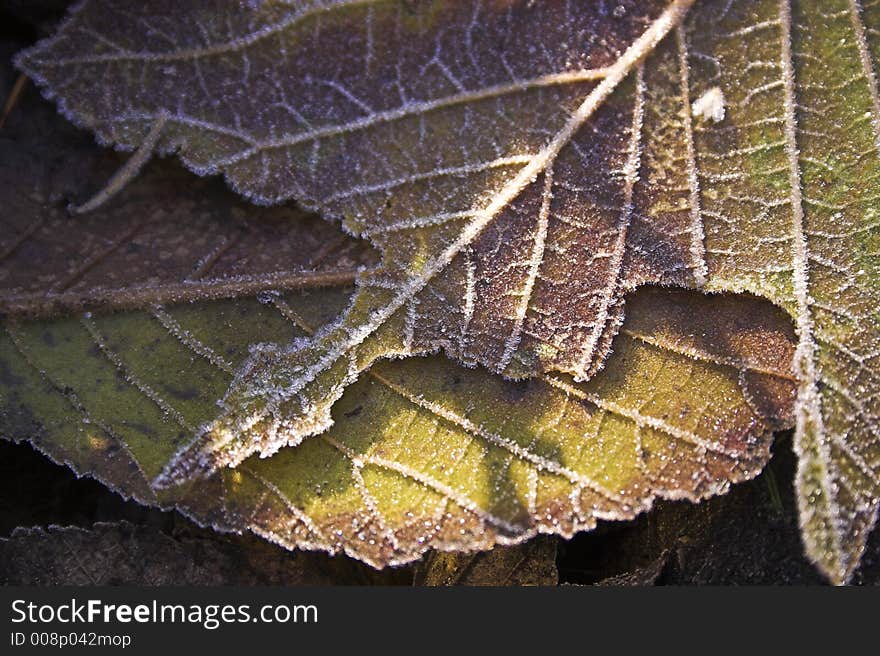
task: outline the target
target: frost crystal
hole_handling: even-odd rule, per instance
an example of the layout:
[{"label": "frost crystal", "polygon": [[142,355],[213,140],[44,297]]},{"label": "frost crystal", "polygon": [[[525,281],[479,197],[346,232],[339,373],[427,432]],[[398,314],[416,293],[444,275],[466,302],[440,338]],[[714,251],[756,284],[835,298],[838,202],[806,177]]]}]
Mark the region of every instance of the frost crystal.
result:
[{"label": "frost crystal", "polygon": [[725,98],[723,93],[719,87],[713,87],[692,104],[692,112],[695,117],[707,120],[711,119],[713,122],[717,123],[723,120],[725,116]]}]

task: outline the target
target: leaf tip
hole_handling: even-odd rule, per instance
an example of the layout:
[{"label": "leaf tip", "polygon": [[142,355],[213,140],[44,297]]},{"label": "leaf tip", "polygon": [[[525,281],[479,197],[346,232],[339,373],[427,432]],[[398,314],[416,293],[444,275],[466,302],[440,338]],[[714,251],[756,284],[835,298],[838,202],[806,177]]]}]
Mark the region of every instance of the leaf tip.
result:
[{"label": "leaf tip", "polygon": [[204,450],[201,446],[201,436],[177,453],[165,466],[158,476],[153,479],[151,486],[157,490],[162,490],[175,487],[189,481],[208,478],[216,472],[221,466],[219,458],[214,457],[212,452]]},{"label": "leaf tip", "polygon": [[151,484],[154,489],[166,489],[196,480],[209,478],[223,467],[237,465],[244,457],[237,457],[236,452],[228,447],[233,441],[234,433],[226,426],[216,421],[203,427],[192,440],[175,453]]}]

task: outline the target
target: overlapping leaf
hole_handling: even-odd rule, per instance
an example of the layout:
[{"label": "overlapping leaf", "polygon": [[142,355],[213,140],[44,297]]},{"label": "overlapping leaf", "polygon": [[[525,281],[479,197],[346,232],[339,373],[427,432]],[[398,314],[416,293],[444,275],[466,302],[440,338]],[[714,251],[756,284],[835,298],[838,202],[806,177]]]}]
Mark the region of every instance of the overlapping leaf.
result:
[{"label": "overlapping leaf", "polygon": [[559,370],[585,379],[601,365],[621,318],[623,292],[645,281],[757,293],[786,308],[797,323],[799,346],[795,363],[801,385],[796,415],[802,523],[809,553],[835,581],[850,576],[876,518],[880,493],[878,434],[878,220],[876,215],[880,113],[875,66],[880,9],[874,1],[699,0],[682,25],[691,1],[613,3],[519,2],[302,2],[223,11],[208,2],[177,6],[92,0],[83,4],[57,36],[25,54],[19,62],[61,100],[63,111],[107,141],[132,149],[151,136],[198,172],[222,172],[243,194],[263,203],[297,198],[375,243],[383,253],[383,269],[363,277],[347,314],[313,340],[265,350],[248,364],[226,398],[226,412],[165,471],[164,484],[238,462],[255,451],[266,454],[328,428],[332,403],[378,357],[443,349],[448,355],[516,378]]},{"label": "overlapping leaf", "polygon": [[[0,341],[0,414],[3,437],[30,441],[50,456],[146,504],[180,508],[199,522],[227,530],[251,530],[287,546],[346,552],[376,566],[411,561],[430,548],[470,550],[521,541],[541,531],[566,535],[594,525],[598,518],[623,519],[648,508],[656,496],[697,499],[725,490],[731,482],[754,476],[766,462],[772,429],[790,422],[795,389],[789,365],[794,346],[789,320],[764,302],[655,291],[639,294],[606,370],[587,384],[556,375],[517,384],[437,357],[379,364],[346,392],[335,409],[331,431],[266,459],[253,458],[204,480],[158,491],[149,484],[196,427],[219,413],[216,403],[255,342],[291,342],[327,322],[346,305],[350,290],[283,291],[276,286],[304,280],[302,270],[336,264],[346,269],[371,260],[329,225],[284,208],[266,210],[242,227],[243,207],[227,192],[164,164],[149,170],[101,212],[71,218],[59,207],[107,174],[116,158],[98,156],[82,137],[52,122],[44,105],[27,105],[12,117],[0,160],[3,186],[16,191],[2,220],[5,329]],[[235,298],[172,304],[172,294],[207,281]],[[58,308],[80,309],[75,316],[56,315]],[[72,270],[76,283],[60,289]],[[318,242],[338,245],[330,255]]]}]

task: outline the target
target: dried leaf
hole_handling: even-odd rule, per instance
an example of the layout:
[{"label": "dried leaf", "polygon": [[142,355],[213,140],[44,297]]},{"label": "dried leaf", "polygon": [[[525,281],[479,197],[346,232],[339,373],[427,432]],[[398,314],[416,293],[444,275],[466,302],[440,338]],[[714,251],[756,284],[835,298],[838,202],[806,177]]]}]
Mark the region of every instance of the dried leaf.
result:
[{"label": "dried leaf", "polygon": [[253,537],[224,536],[216,533],[197,535],[169,535],[150,527],[138,526],[123,521],[115,523],[97,523],[87,529],[77,527],[17,528],[9,538],[0,538],[0,582],[4,585],[262,585],[323,585],[345,583],[389,583],[389,580],[361,580],[353,569],[354,561],[336,560],[331,568],[318,554],[300,553],[290,554]]},{"label": "dried leaf", "polygon": [[553,586],[558,584],[558,574],[556,564],[557,539],[543,536],[523,544],[507,547],[497,547],[489,551],[473,553],[453,553],[433,552],[416,568],[415,585],[442,586],[462,585],[469,586],[529,585]]},{"label": "dried leaf", "polygon": [[625,587],[655,585],[662,574],[663,570],[666,566],[669,555],[668,552],[662,552],[660,555],[646,565],[639,567],[635,567],[624,573],[616,575],[601,580],[595,584],[601,586]]},{"label": "dried leaf", "polygon": [[239,461],[257,451],[265,455],[328,428],[332,403],[377,358],[437,350],[515,378],[561,371],[585,379],[601,366],[621,319],[624,292],[646,281],[758,294],[785,308],[796,322],[799,343],[795,370],[801,382],[796,415],[801,520],[808,552],[835,582],[849,579],[877,517],[880,486],[878,443],[878,223],[876,212],[880,115],[875,67],[880,7],[852,0],[699,1],[681,26],[691,1],[621,3],[610,13],[600,4],[518,2],[470,3],[337,2],[254,6],[223,14],[205,2],[178,6],[93,0],[85,3],[56,36],[24,54],[18,62],[55,96],[68,116],[120,147],[135,148],[162,122],[159,150],[174,151],[197,173],[222,172],[241,193],[264,203],[296,198],[381,248],[383,268],[364,275],[346,315],[314,339],[264,350],[250,361],[225,398],[226,413],[205,426],[203,436],[182,451],[160,479],[165,485]]},{"label": "dried leaf", "polygon": [[[646,289],[630,300],[630,317],[605,370],[586,384],[558,375],[516,383],[436,357],[380,363],[346,392],[334,410],[334,425],[328,433],[266,459],[254,458],[205,480],[159,491],[149,485],[196,426],[218,414],[216,403],[256,342],[301,340],[347,305],[349,289],[272,291],[287,267],[303,271],[320,256],[317,241],[338,245],[319,267],[337,260],[349,268],[370,259],[348,238],[332,235],[333,227],[286,208],[269,209],[251,221],[226,191],[168,166],[153,166],[104,210],[71,219],[60,207],[114,167],[115,156],[100,155],[29,97],[8,127],[14,138],[0,143],[2,187],[17,190],[3,216],[2,299],[9,311],[0,340],[0,415],[4,437],[29,441],[51,457],[145,504],[179,508],[197,521],[226,530],[250,530],[289,547],[343,551],[376,566],[413,561],[428,549],[469,551],[522,541],[540,532],[567,535],[594,526],[598,518],[624,519],[648,508],[656,496],[697,499],[724,491],[731,482],[754,476],[765,464],[773,428],[789,424],[796,388],[790,369],[794,338],[787,317],[758,300]],[[67,307],[128,308],[130,292],[151,284],[157,296],[183,284],[194,268],[203,272],[213,262],[205,277],[219,282],[270,272],[261,294],[236,288],[239,297],[73,316],[57,315],[59,293],[69,294]],[[72,272],[82,272],[65,292],[51,291]]]}]

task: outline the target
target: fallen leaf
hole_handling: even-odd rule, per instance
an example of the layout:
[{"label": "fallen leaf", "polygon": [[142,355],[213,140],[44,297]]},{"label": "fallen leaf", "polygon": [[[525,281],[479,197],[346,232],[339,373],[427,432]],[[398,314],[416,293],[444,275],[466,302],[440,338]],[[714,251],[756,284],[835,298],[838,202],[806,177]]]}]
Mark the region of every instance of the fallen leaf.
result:
[{"label": "fallen leaf", "polygon": [[[639,282],[654,281],[758,293],[787,308],[797,323],[800,343],[795,367],[801,382],[797,416],[801,515],[808,552],[834,581],[847,580],[876,519],[878,488],[876,360],[878,351],[876,178],[880,123],[870,30],[877,17],[876,5],[836,0],[835,7],[767,0],[749,5],[701,1],[686,28],[676,28],[691,2],[621,4],[613,16],[588,8],[564,16],[562,4],[475,6],[475,15],[443,1],[411,9],[399,4],[306,6],[236,13],[237,24],[209,20],[200,5],[173,16],[207,24],[208,45],[180,20],[171,45],[133,28],[110,44],[93,40],[114,3],[88,2],[55,39],[23,56],[21,63],[64,99],[64,110],[108,141],[134,148],[158,119],[171,123],[159,148],[179,148],[183,161],[198,171],[223,171],[235,187],[258,201],[299,198],[382,248],[384,271],[361,280],[358,296],[343,319],[313,342],[254,359],[226,400],[228,412],[165,473],[165,482],[239,461],[256,450],[266,454],[328,427],[330,406],[357,374],[381,356],[437,349],[515,377],[557,369],[585,378],[601,364],[622,312],[622,293]],[[716,87],[726,100],[725,121],[691,117],[692,101]],[[264,55],[280,50],[297,62],[280,85],[278,60]],[[244,69],[252,81],[246,96],[229,93]],[[330,45],[339,32],[361,38],[338,51]],[[544,57],[513,47],[511,43],[542,43]],[[92,94],[90,81],[98,74],[113,94]],[[805,38],[820,57],[800,55]],[[375,49],[373,30],[391,40]],[[162,13],[151,6],[145,19],[162,21]],[[643,68],[639,64],[673,30]],[[71,82],[67,71],[75,64],[81,76]]]},{"label": "fallen leaf", "polygon": [[139,526],[124,521],[115,523],[99,522],[88,528],[53,526],[15,529],[8,538],[0,538],[0,582],[4,585],[130,585],[151,586],[214,585],[324,585],[346,583],[391,583],[372,570],[375,581],[360,579],[350,566],[354,561],[335,560],[332,568],[316,554],[302,553],[290,554],[253,537],[226,536],[215,533],[204,535],[169,535],[150,527]]},{"label": "fallen leaf", "polygon": [[556,564],[557,538],[543,536],[522,544],[508,547],[497,547],[489,551],[473,553],[435,552],[426,557],[416,570],[415,585],[439,586],[465,585],[470,586],[528,585],[535,586],[553,586],[558,584],[558,574]]},{"label": "fallen leaf", "polygon": [[[160,490],[149,485],[195,429],[221,412],[216,404],[256,343],[301,340],[346,307],[351,289],[274,290],[290,270],[304,272],[336,242],[336,249],[319,266],[370,264],[370,254],[326,224],[288,208],[267,209],[252,219],[221,186],[195,179],[165,162],[152,166],[111,203],[90,215],[69,217],[62,207],[118,163],[114,155],[100,152],[28,94],[7,127],[11,139],[0,143],[0,171],[5,189],[16,190],[3,217],[2,301],[7,313],[0,342],[0,414],[3,437],[31,443],[50,457],[144,504],[179,509],[198,522],[224,530],[251,530],[285,546],[345,552],[375,566],[411,562],[429,549],[470,551],[521,542],[538,533],[569,534],[593,527],[598,519],[626,519],[650,507],[655,497],[701,499],[758,473],[766,461],[773,429],[790,424],[795,385],[790,369],[794,338],[788,318],[758,299],[647,289],[629,299],[630,315],[605,370],[585,384],[557,374],[520,382],[506,381],[483,370],[463,368],[440,356],[378,363],[338,402],[331,431],[266,459],[255,457],[206,479]],[[130,292],[150,284],[157,298],[185,283],[194,268],[203,272],[202,279],[222,281],[269,272],[261,292],[233,288],[234,297],[129,309]],[[73,285],[58,291],[55,280],[70,280],[70,271],[81,272]]]},{"label": "fallen leaf", "polygon": [[[459,2],[259,6],[220,18],[198,3],[181,10],[131,3],[153,31],[120,19],[114,2],[87,1],[55,37],[21,56],[19,63],[59,99],[66,114],[116,145],[135,149],[154,134],[159,151],[177,150],[185,163],[199,173],[223,171],[236,189],[261,202],[297,198],[381,248],[384,268],[361,277],[356,298],[343,318],[312,340],[261,351],[226,396],[226,411],[163,472],[165,485],[239,461],[257,450],[265,455],[328,428],[331,406],[362,370],[380,357],[436,350],[517,378],[560,370],[585,379],[602,364],[621,318],[623,294],[634,285],[652,282],[758,294],[785,308],[796,321],[799,342],[795,371],[801,382],[796,415],[800,511],[807,551],[833,581],[846,581],[856,566],[878,510],[877,402],[878,318],[876,201],[880,115],[871,34],[880,20],[876,3],[767,0],[750,3],[699,1],[682,26],[690,2],[622,4],[612,13],[567,5],[506,2],[462,11]],[[723,120],[693,115],[693,103],[716,87],[724,101]],[[95,40],[113,24],[113,39]]]},{"label": "fallen leaf", "polygon": [[663,552],[647,565],[632,568],[624,573],[616,575],[601,580],[595,585],[617,587],[650,586],[655,585],[662,575],[664,568],[666,567],[669,556],[667,552]]},{"label": "fallen leaf", "polygon": [[[399,3],[332,3],[218,13],[212,6],[193,4],[181,16],[176,8],[84,3],[56,37],[22,56],[18,62],[63,101],[65,114],[96,131],[101,140],[132,148],[154,141],[158,151],[178,150],[187,166],[202,173],[222,171],[236,188],[257,202],[277,202],[293,197],[331,217],[343,218],[347,229],[368,239],[382,251],[383,268],[361,277],[357,295],[340,322],[293,350],[285,345],[254,358],[225,400],[228,411],[160,478],[164,485],[240,461],[257,450],[264,456],[329,427],[331,405],[376,358],[443,350],[457,359],[520,378],[553,370],[587,378],[602,362],[621,319],[622,293],[633,284],[622,280],[626,225],[630,222],[638,173],[645,86],[629,75],[685,13],[692,0],[676,0],[666,7],[660,2],[624,3],[614,12],[580,9],[567,14],[562,4],[500,3],[462,12],[459,3],[442,2],[409,8]],[[69,84],[71,67],[82,81],[99,71],[113,98],[95,103]],[[514,49],[515,42],[541,42],[553,33],[556,46],[541,58]],[[447,63],[449,44],[468,38],[470,53]],[[129,10],[137,12],[151,29],[134,28]],[[149,37],[172,27],[172,44]],[[109,43],[93,37],[120,23]],[[241,94],[241,71],[255,87]],[[140,80],[135,89],[127,72],[137,69]],[[382,47],[374,46],[372,34],[383,35]],[[273,53],[285,52],[280,68]],[[596,178],[584,178],[584,163]],[[341,44],[331,52],[323,42]]]}]

